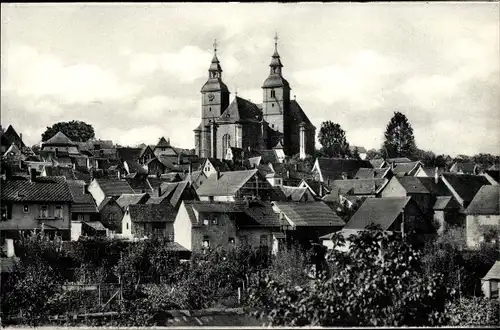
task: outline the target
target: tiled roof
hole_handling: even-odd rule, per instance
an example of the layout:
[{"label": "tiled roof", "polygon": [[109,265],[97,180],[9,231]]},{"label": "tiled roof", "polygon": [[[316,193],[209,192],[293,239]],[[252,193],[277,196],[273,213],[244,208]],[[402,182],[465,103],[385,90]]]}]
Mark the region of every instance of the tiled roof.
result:
[{"label": "tiled roof", "polygon": [[109,203],[113,201],[115,204],[116,202],[113,198],[108,196],[109,197],[105,197],[98,206],[98,210],[99,212],[102,211],[103,208]]},{"label": "tiled roof", "polygon": [[99,186],[102,190],[105,196],[113,196],[118,197],[124,194],[131,193],[135,193],[132,188],[126,180],[117,180],[96,178],[95,179]]},{"label": "tiled roof", "polygon": [[74,172],[73,168],[57,166],[45,166],[45,172],[47,176],[63,176],[68,180],[75,180],[77,179],[74,173]]},{"label": "tiled roof", "polygon": [[484,275],[483,280],[500,280],[500,261],[496,261],[495,263],[485,276]]},{"label": "tiled roof", "polygon": [[409,163],[413,161],[406,157],[400,157],[398,158],[389,158],[386,160],[389,164],[393,163],[397,164],[404,163]]},{"label": "tiled roof", "polygon": [[139,159],[141,154],[142,154],[143,148],[137,148],[124,147],[120,148],[116,148],[116,152],[117,152],[119,158],[123,161],[130,161]]},{"label": "tiled roof", "polygon": [[382,187],[386,185],[388,180],[386,179],[350,179],[346,180],[335,180],[331,185],[331,190],[333,195],[338,193],[342,194],[355,195],[367,195],[376,194],[380,189]]},{"label": "tiled roof", "polygon": [[345,173],[348,179],[354,177],[360,168],[371,168],[372,166],[369,161],[358,160],[337,158],[321,158],[317,158],[317,159],[324,181],[327,181],[327,179],[333,180],[342,179],[342,174]]},{"label": "tiled roof", "polygon": [[282,186],[280,187],[284,194],[286,198],[291,200],[292,201],[300,201],[304,194],[308,190],[305,186],[304,188],[288,186]]},{"label": "tiled roof", "polygon": [[132,160],[127,160],[126,162],[128,166],[130,174],[131,173],[148,174],[148,170],[146,169],[140,164],[136,161]]},{"label": "tiled roof", "polygon": [[323,182],[318,181],[310,179],[304,179],[305,183],[312,189],[315,194],[321,197],[320,190],[323,189],[323,194],[325,194],[331,191],[331,188],[329,187]]},{"label": "tiled roof", "polygon": [[[421,169],[425,172],[428,177],[434,177],[435,175],[435,167],[421,167]],[[444,172],[444,168],[438,168],[438,175],[439,175]]]},{"label": "tiled roof", "polygon": [[[393,180],[397,180],[403,187],[407,193],[414,194],[430,194],[430,193],[427,189],[422,183],[420,179],[421,178],[410,176],[405,176],[401,177],[394,177]],[[433,177],[432,180],[434,180]]]},{"label": "tiled roof", "polygon": [[165,195],[161,197],[150,197],[146,202],[146,204],[159,204],[163,202],[166,198],[168,201],[168,197],[170,196]]},{"label": "tiled roof", "polygon": [[372,223],[381,226],[382,230],[387,230],[402,212],[411,198],[409,197],[387,197],[383,198],[367,198],[345,226],[345,229],[364,229]]},{"label": "tiled roof", "polygon": [[384,166],[386,162],[384,159],[378,158],[380,159],[374,159],[370,160],[370,162],[373,168],[382,168],[383,164]]},{"label": "tiled roof", "polygon": [[73,198],[69,186],[64,177],[37,177],[35,182],[25,179],[11,180],[3,181],[1,185],[1,201],[24,202],[73,202]]},{"label": "tiled roof", "polygon": [[151,195],[155,194],[154,193],[153,188],[150,184],[147,176],[142,174],[137,174],[135,177],[131,178],[126,178],[126,180],[135,193],[148,193]]},{"label": "tiled roof", "polygon": [[477,175],[459,174],[447,173],[443,173],[442,178],[446,180],[457,194],[463,199],[466,204],[472,201],[474,197],[481,187],[485,185],[490,185],[489,181],[483,176]]},{"label": "tiled roof", "polygon": [[177,186],[177,182],[172,183],[168,182],[165,182],[160,185],[161,195],[162,196],[171,196],[172,194],[175,190]]},{"label": "tiled roof", "polygon": [[350,146],[350,151],[353,152],[357,149],[358,151],[358,153],[365,153],[367,152],[365,148],[364,147],[354,146]]},{"label": "tiled roof", "polygon": [[24,142],[22,140],[18,134],[15,130],[12,125],[9,125],[9,126],[6,131],[2,134],[2,137],[7,139],[9,143],[10,144],[15,143],[16,145],[19,143],[21,148],[24,148],[25,146]]},{"label": "tiled roof", "polygon": [[235,98],[227,108],[217,120],[217,122],[223,123],[224,122],[231,122],[250,121],[259,122],[262,118],[262,112],[257,106],[257,105],[249,101],[239,97],[235,97]]},{"label": "tiled roof", "polygon": [[83,224],[86,225],[92,228],[97,231],[106,231],[106,229],[100,221],[88,221]]},{"label": "tiled roof", "polygon": [[238,171],[226,172],[220,172],[220,179],[216,174],[212,175],[206,179],[202,185],[198,188],[197,193],[200,196],[231,196],[235,194],[249,179],[255,175],[259,171],[256,169],[251,170]]},{"label": "tiled roof", "polygon": [[142,223],[147,222],[174,222],[176,215],[175,208],[174,210],[173,206],[167,203],[161,204],[135,204],[129,205],[129,210],[132,222],[138,222]]},{"label": "tiled roof", "polygon": [[433,207],[434,210],[441,210],[456,209],[460,209],[460,206],[453,196],[436,196],[436,201]]},{"label": "tiled roof", "polygon": [[312,202],[308,203],[298,202],[274,202],[274,204],[296,227],[305,226],[309,227],[314,226],[345,226],[344,222],[328,205],[323,202]]},{"label": "tiled roof", "polygon": [[438,182],[436,185],[435,178],[433,177],[418,177],[418,178],[423,185],[424,185],[431,195],[438,196],[451,196],[451,192],[449,190],[440,178],[439,177]]},{"label": "tiled roof", "polygon": [[413,172],[421,163],[417,161],[418,162],[410,162],[395,164],[393,169],[391,170],[393,171],[395,175],[399,175],[399,176],[412,174],[412,170]]},{"label": "tiled roof", "polygon": [[487,174],[492,178],[498,183],[500,183],[500,171],[498,170],[487,170],[483,172]]},{"label": "tiled roof", "polygon": [[159,141],[155,147],[155,148],[158,147],[158,148],[165,147],[170,147],[170,145],[169,141],[166,140],[165,137],[161,137]]},{"label": "tiled roof", "polygon": [[390,168],[360,168],[357,172],[354,177],[354,179],[377,179],[384,178],[390,170]]},{"label": "tiled roof", "polygon": [[459,161],[460,162],[455,162],[450,169],[450,172],[462,172],[466,174],[475,174],[476,164],[474,163],[469,162],[465,162]]},{"label": "tiled roof", "polygon": [[260,151],[261,157],[260,164],[277,163],[278,161],[278,157],[275,150],[271,149],[272,150],[262,150]]},{"label": "tiled roof", "polygon": [[144,204],[149,197],[149,194],[145,193],[141,193],[143,194],[122,194],[116,201],[119,206],[123,209],[125,209],[128,205],[137,204]]},{"label": "tiled roof", "polygon": [[467,208],[465,212],[466,214],[477,215],[500,215],[500,186],[494,185],[487,185],[480,188]]},{"label": "tiled roof", "polygon": [[85,193],[85,182],[81,180],[67,180],[72,195],[75,202],[72,205],[71,212],[76,213],[97,213],[98,211],[94,200],[91,194]]},{"label": "tiled roof", "polygon": [[46,141],[42,143],[42,146],[50,145],[71,146],[76,146],[76,144],[71,140],[63,133],[60,131],[53,136],[53,137]]},{"label": "tiled roof", "polygon": [[306,125],[306,126],[313,127],[312,123],[311,122],[296,100],[290,100],[289,114],[292,119],[292,121],[296,124],[302,123]]},{"label": "tiled roof", "polygon": [[263,227],[279,227],[281,224],[279,220],[279,215],[275,212],[270,204],[266,203],[250,203],[242,207],[246,215],[252,220],[252,222],[238,223],[242,227],[254,226]]}]

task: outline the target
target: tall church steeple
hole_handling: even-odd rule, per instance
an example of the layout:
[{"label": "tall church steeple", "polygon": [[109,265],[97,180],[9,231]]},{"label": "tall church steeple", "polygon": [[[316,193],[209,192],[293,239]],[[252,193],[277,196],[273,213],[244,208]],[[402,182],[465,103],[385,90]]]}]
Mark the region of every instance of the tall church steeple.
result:
[{"label": "tall church steeple", "polygon": [[215,40],[213,44],[214,48],[214,54],[208,71],[209,73],[208,79],[201,89],[202,99],[202,122],[198,128],[199,136],[197,141],[196,132],[195,130],[195,145],[198,140],[198,154],[202,157],[208,157],[210,153],[211,140],[210,135],[211,129],[210,127],[229,105],[230,93],[228,88],[222,80],[222,73],[223,71],[217,56],[217,41]]},{"label": "tall church steeple", "polygon": [[269,124],[269,128],[275,133],[271,134],[275,137],[268,138],[269,147],[272,148],[284,137],[284,143],[287,144],[286,137],[286,129],[285,125],[287,121],[285,119],[289,111],[290,105],[290,88],[289,84],[282,74],[283,65],[278,50],[278,37],[276,33],[274,40],[274,52],[271,59],[269,76],[267,77],[262,86],[263,92],[263,113],[265,121]]}]

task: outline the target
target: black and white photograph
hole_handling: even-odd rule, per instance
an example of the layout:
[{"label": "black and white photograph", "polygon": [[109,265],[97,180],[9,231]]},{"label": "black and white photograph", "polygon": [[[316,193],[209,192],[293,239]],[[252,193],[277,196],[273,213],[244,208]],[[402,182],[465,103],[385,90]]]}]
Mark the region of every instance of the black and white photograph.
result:
[{"label": "black and white photograph", "polygon": [[118,329],[275,328],[499,327],[500,314],[500,1],[436,2],[260,2],[247,3],[145,2],[1,3],[0,192],[0,327],[8,329],[114,328]]}]

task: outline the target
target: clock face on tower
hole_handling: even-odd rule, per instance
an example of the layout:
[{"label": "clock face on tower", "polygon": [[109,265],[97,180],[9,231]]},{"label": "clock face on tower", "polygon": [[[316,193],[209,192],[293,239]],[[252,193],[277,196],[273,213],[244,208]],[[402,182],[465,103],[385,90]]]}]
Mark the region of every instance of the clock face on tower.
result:
[{"label": "clock face on tower", "polygon": [[209,101],[213,101],[215,96],[213,95],[215,94],[208,94],[208,97]]}]

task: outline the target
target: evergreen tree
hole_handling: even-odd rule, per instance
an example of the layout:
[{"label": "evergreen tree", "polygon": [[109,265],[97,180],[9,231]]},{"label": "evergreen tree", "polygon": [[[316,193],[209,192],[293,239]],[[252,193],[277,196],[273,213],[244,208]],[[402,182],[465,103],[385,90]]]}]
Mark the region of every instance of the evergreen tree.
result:
[{"label": "evergreen tree", "polygon": [[412,158],[417,150],[413,133],[413,130],[406,116],[399,112],[395,112],[387,126],[385,134],[385,140],[383,144],[384,153],[387,158],[404,157]]},{"label": "evergreen tree", "polygon": [[345,131],[341,127],[339,124],[327,121],[322,123],[318,137],[319,141],[322,146],[321,151],[329,157],[339,157],[344,158],[350,156],[350,151],[349,144],[346,139]]}]

